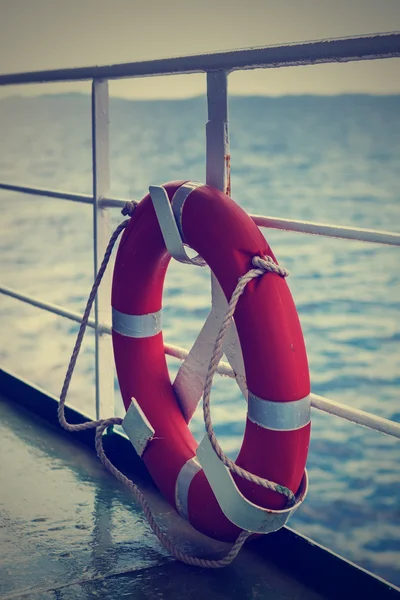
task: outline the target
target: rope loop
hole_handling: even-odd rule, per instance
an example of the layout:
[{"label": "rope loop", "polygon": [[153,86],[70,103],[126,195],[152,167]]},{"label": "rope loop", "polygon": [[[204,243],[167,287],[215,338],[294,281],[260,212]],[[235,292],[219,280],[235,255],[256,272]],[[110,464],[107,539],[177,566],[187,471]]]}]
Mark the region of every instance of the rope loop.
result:
[{"label": "rope loop", "polygon": [[251,263],[258,268],[251,269],[243,276],[239,280],[229,302],[228,309],[217,336],[207,372],[203,396],[203,414],[206,431],[209,439],[214,451],[226,467],[233,473],[244,479],[262,487],[286,496],[287,500],[286,507],[292,507],[295,503],[295,495],[290,489],[282,485],[260,477],[240,467],[224,453],[218,441],[213,428],[210,409],[210,400],[213,378],[223,354],[223,343],[224,337],[231,324],[231,321],[240,298],[244,292],[247,285],[252,279],[262,276],[269,272],[276,273],[284,277],[288,275],[287,270],[275,263],[272,258],[268,256],[264,257],[254,256]]}]

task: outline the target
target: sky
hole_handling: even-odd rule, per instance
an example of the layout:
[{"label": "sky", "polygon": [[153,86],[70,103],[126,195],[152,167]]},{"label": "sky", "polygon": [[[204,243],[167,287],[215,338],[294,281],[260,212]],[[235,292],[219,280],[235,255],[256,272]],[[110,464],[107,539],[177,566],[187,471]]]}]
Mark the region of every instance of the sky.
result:
[{"label": "sky", "polygon": [[[400,0],[236,0],[0,0],[0,73],[6,73],[130,62],[155,58],[319,39],[400,30]],[[261,94],[277,96],[285,94],[400,93],[400,58],[376,61],[248,71],[230,74],[229,91],[238,94]],[[202,94],[205,89],[205,76],[193,75],[125,80],[110,83],[110,94],[124,98],[188,97]],[[55,93],[74,91],[89,91],[89,83],[69,83],[15,86],[0,89],[0,95]]]}]

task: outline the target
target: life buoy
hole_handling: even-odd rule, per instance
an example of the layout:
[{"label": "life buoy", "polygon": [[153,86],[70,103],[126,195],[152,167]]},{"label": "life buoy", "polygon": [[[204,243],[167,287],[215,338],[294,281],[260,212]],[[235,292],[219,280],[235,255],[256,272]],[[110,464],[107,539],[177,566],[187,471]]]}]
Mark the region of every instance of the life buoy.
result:
[{"label": "life buoy", "polygon": [[[202,470],[195,459],[197,444],[189,429],[180,409],[168,372],[160,321],[164,280],[170,258],[157,219],[150,195],[146,195],[136,208],[121,240],[115,262],[112,291],[114,355],[122,397],[127,411],[134,397],[156,434],[143,451],[143,459],[157,486],[168,501],[200,532],[220,540],[233,541],[241,531],[225,517]],[[280,483],[296,493],[304,475],[310,436],[309,403],[310,385],[308,364],[304,341],[296,309],[286,281],[278,275],[269,274],[249,283],[236,308],[235,320],[243,355],[247,384],[249,391],[247,419],[243,443],[235,464],[259,476]],[[184,196],[184,201],[174,205],[175,194],[186,182],[174,182],[163,185],[172,204],[184,241],[202,257],[212,270],[229,301],[239,279],[252,267],[253,256],[274,256],[264,237],[249,216],[231,198],[209,186],[193,187]],[[284,509],[286,497],[234,476],[235,481],[241,493],[254,504],[273,509]]]}]

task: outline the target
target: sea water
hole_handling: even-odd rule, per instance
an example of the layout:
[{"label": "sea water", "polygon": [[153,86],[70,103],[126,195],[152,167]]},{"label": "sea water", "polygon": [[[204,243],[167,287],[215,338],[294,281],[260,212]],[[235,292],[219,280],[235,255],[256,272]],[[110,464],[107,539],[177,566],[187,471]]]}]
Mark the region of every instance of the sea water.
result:
[{"label": "sea water", "polygon": [[[232,164],[232,196],[247,212],[376,229],[400,231],[400,96],[378,97],[360,95],[331,97],[231,97],[230,118]],[[288,282],[299,313],[308,352],[313,392],[399,422],[400,356],[400,257],[398,248],[277,231],[263,230],[280,263],[290,270]],[[322,544],[395,583],[400,584],[400,512],[399,441],[315,410],[312,414],[312,437],[308,462],[310,485],[309,497],[290,522],[291,526]],[[58,200],[0,192],[1,284],[81,313],[93,280],[92,217],[90,206]],[[91,150],[90,97],[72,94],[31,98],[11,98],[0,100],[0,181],[87,193],[91,192]],[[205,99],[141,102],[111,99],[111,175],[113,196],[141,199],[150,185],[178,179],[205,180]],[[58,395],[79,325],[1,295],[0,300],[0,365]],[[164,298],[163,329],[166,342],[190,348],[209,311],[210,299],[207,270],[172,262],[168,272]],[[216,378],[212,396],[212,414],[217,434],[225,451],[234,458],[242,442],[246,405],[233,380]],[[93,333],[88,331],[71,387],[70,402],[82,411],[94,414],[94,354]],[[198,441],[203,435],[202,414],[198,412],[190,425]],[[112,210],[113,225],[122,220],[118,210]],[[180,363],[169,360],[172,378]],[[116,389],[117,412],[122,415],[122,403]]]}]

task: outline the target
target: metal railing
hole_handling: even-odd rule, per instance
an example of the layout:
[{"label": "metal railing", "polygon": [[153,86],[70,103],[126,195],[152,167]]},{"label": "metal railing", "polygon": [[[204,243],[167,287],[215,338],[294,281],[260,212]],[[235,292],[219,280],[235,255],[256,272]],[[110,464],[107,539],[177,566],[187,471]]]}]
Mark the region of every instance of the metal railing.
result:
[{"label": "metal railing", "polygon": [[[85,195],[0,182],[0,189],[27,194],[90,204],[93,208],[94,250],[94,268],[95,274],[110,236],[109,207],[123,207],[126,200],[109,197],[109,145],[108,140],[109,106],[108,79],[205,72],[207,77],[208,121],[206,127],[206,183],[225,192],[229,190],[229,157],[227,76],[231,71],[256,68],[268,68],[400,57],[400,32],[386,34],[311,42],[157,60],[99,67],[89,67],[5,75],[0,75],[0,86],[31,83],[79,80],[92,80],[92,105],[93,195]],[[109,312],[108,279],[97,294],[94,319],[89,320],[89,325],[95,332],[96,412],[96,418],[107,417],[114,412],[114,394],[113,390],[114,370],[110,335],[112,327],[106,322]],[[251,215],[258,226],[331,237],[400,246],[400,233],[284,219],[276,217]],[[312,407],[387,434],[400,438],[400,424],[313,394],[311,398]],[[80,323],[82,315],[1,286],[0,293]],[[184,361],[188,355],[188,350],[166,344],[165,353]],[[235,378],[234,372],[228,364],[220,362],[219,373]]]},{"label": "metal railing", "polygon": [[288,66],[301,66],[339,62],[345,62],[398,57],[400,53],[400,36],[398,31],[390,33],[288,44],[179,57],[104,66],[97,66],[0,75],[0,85],[15,85],[19,84],[104,79],[111,79],[180,74],[188,74],[217,71],[231,72],[241,70],[259,68],[272,68]]},{"label": "metal railing", "polygon": [[[273,229],[296,232],[335,238],[344,239],[395,246],[400,246],[400,233],[387,231],[336,225],[275,217],[271,216],[255,215],[249,215],[258,226]],[[14,185],[5,183],[0,183],[0,190],[12,191],[40,197],[46,197],[67,200],[80,203],[89,204],[93,204],[93,196],[88,194],[83,194],[71,193],[43,188]],[[123,208],[129,199],[113,198],[104,197],[99,199],[99,206],[103,208]]]}]

